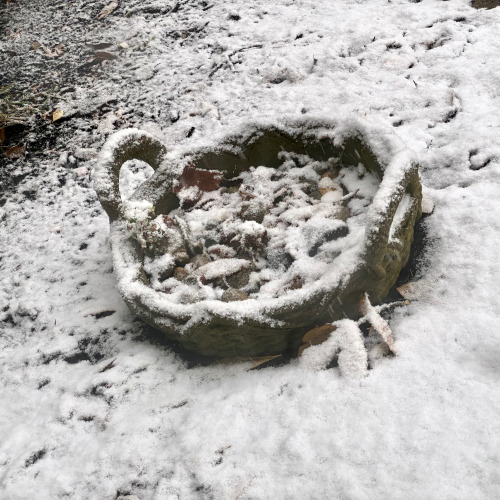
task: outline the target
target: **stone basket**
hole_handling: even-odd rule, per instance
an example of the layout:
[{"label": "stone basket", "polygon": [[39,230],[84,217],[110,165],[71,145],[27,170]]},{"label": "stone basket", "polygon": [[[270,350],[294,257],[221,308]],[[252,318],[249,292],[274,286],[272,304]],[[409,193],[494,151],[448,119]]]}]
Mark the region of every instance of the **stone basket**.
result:
[{"label": "stone basket", "polygon": [[[421,216],[421,187],[416,163],[392,131],[349,120],[334,122],[322,121],[248,125],[213,145],[201,146],[189,152],[177,150],[170,151],[159,141],[149,134],[135,129],[121,131],[110,137],[101,152],[95,175],[95,188],[100,201],[110,220],[110,235],[115,270],[121,295],[131,310],[143,320],[189,349],[204,355],[223,357],[271,355],[286,352],[295,353],[305,332],[314,327],[346,317],[359,318],[359,301],[365,291],[374,304],[385,297],[408,259],[416,220]],[[145,160],[155,171],[154,175],[140,186],[132,196],[132,200],[143,200],[154,207],[155,215],[166,214],[179,205],[172,189],[174,180],[188,163],[197,168],[222,171],[227,179],[233,177],[252,166],[278,167],[280,163],[278,153],[283,150],[307,155],[314,160],[324,161],[332,157],[339,157],[341,165],[356,168],[360,162],[381,181],[378,190],[368,211],[364,242],[345,259],[341,256],[331,262],[331,271],[306,290],[297,289],[271,300],[252,299],[227,303],[215,300],[205,300],[188,304],[180,304],[172,301],[167,293],[154,290],[145,277],[141,252],[129,235],[119,188],[119,172],[125,162],[132,159]],[[405,208],[398,208],[404,196]]]}]

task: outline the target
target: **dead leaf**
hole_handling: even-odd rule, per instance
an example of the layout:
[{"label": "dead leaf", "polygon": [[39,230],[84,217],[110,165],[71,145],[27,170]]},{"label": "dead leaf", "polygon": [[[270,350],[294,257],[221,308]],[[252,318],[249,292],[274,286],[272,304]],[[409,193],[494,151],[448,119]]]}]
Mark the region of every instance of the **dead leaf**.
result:
[{"label": "dead leaf", "polygon": [[117,8],[119,4],[117,0],[114,0],[101,10],[101,11],[97,17],[98,20],[102,19],[106,17],[110,14]]},{"label": "dead leaf", "polygon": [[95,60],[100,61],[109,60],[113,60],[118,58],[116,55],[109,52],[103,51],[96,51],[95,54]]},{"label": "dead leaf", "polygon": [[406,283],[396,288],[396,289],[404,299],[411,300],[417,300],[421,298],[425,294],[432,290],[432,281],[425,279],[415,281]]},{"label": "dead leaf", "polygon": [[102,368],[99,371],[99,373],[102,373],[112,368],[114,368],[113,367],[115,363],[117,358],[114,358],[112,361],[107,364]]},{"label": "dead leaf", "polygon": [[213,191],[217,190],[223,177],[222,173],[218,171],[198,169],[193,166],[194,165],[188,164],[184,169],[181,175],[179,176],[177,185],[174,188],[174,193],[177,194],[183,189],[195,186],[199,188],[202,191]]},{"label": "dead leaf", "polygon": [[6,135],[5,134],[5,128],[0,128],[0,143],[1,145],[4,141],[5,142]]},{"label": "dead leaf", "polygon": [[6,151],[3,154],[9,158],[14,159],[20,158],[25,155],[26,148],[25,146],[17,145],[10,148]]},{"label": "dead leaf", "polygon": [[88,43],[87,42],[86,46],[93,50],[102,50],[113,46],[113,43],[105,42],[102,42],[94,44]]},{"label": "dead leaf", "polygon": [[368,295],[365,292],[360,302],[360,309],[361,313],[379,334],[385,342],[393,354],[396,354],[392,332],[388,323],[377,311],[370,302]]},{"label": "dead leaf", "polygon": [[54,122],[60,120],[64,115],[64,114],[63,110],[57,109],[53,112],[52,118],[52,122]]},{"label": "dead leaf", "polygon": [[61,44],[57,44],[52,50],[48,47],[44,47],[44,52],[46,56],[51,58],[55,58],[59,57],[63,55],[63,49]]},{"label": "dead leaf", "polygon": [[33,50],[37,50],[41,48],[43,46],[38,42],[36,41],[32,43],[31,47]]},{"label": "dead leaf", "polygon": [[254,369],[270,361],[278,358],[282,356],[283,355],[279,354],[277,355],[265,356],[256,358],[252,358],[252,369]]},{"label": "dead leaf", "polygon": [[330,337],[331,333],[337,329],[336,325],[330,324],[325,324],[309,330],[303,337],[302,340],[303,344],[299,348],[298,352],[298,356],[301,356],[304,350],[311,346],[318,345],[326,341]]}]

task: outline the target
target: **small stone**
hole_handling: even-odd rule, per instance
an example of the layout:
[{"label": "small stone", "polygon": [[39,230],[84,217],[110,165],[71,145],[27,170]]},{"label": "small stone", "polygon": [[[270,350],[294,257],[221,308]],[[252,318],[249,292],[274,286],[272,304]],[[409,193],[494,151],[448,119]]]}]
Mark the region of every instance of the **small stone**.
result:
[{"label": "small stone", "polygon": [[231,258],[236,256],[236,251],[232,248],[226,245],[213,244],[213,245],[207,248],[208,254],[213,255],[216,259],[223,258]]},{"label": "small stone", "polygon": [[231,259],[221,259],[217,261],[213,261],[197,269],[194,274],[197,276],[201,276],[209,281],[230,276],[243,270],[251,266],[249,261],[242,259],[233,258]]},{"label": "small stone", "polygon": [[305,283],[303,277],[299,276],[294,276],[287,286],[286,285],[286,290],[294,290],[301,289]]},{"label": "small stone", "polygon": [[188,255],[180,232],[178,228],[173,228],[165,227],[160,229],[157,224],[153,223],[150,228],[143,233],[143,237],[147,243],[146,253],[151,257],[158,257],[170,253],[176,261],[177,266],[184,266],[190,259]]},{"label": "small stone", "polygon": [[229,286],[236,288],[242,288],[248,284],[251,272],[251,269],[245,269],[232,275],[226,277],[226,281]]},{"label": "small stone", "polygon": [[346,223],[347,219],[351,216],[350,211],[346,206],[341,205],[337,205],[337,208],[336,212],[331,216]]},{"label": "small stone", "polygon": [[228,289],[223,292],[221,299],[223,302],[227,302],[240,301],[247,300],[248,298],[247,294],[241,290],[230,288]]},{"label": "small stone", "polygon": [[267,212],[265,205],[261,202],[257,201],[252,201],[247,203],[243,203],[240,213],[241,218],[246,221],[255,221],[261,224]]},{"label": "small stone", "polygon": [[204,277],[202,276],[197,276],[193,274],[190,275],[189,275],[184,279],[184,283],[185,283],[189,285],[205,285],[206,281]]},{"label": "small stone", "polygon": [[285,271],[293,264],[294,260],[292,256],[282,248],[275,248],[267,251],[267,259],[271,268],[276,269],[281,269]]},{"label": "small stone", "polygon": [[189,256],[185,250],[180,250],[172,254],[176,265],[181,267],[187,264],[190,260]]},{"label": "small stone", "polygon": [[322,195],[320,191],[317,189],[315,190],[314,190],[309,194],[310,198],[317,200],[321,200]]},{"label": "small stone", "polygon": [[192,266],[192,270],[195,270],[211,262],[211,260],[207,255],[203,254],[198,254],[193,257],[190,262]]},{"label": "small stone", "polygon": [[177,267],[174,269],[173,276],[173,277],[179,281],[184,281],[188,276],[188,272],[182,267]]}]

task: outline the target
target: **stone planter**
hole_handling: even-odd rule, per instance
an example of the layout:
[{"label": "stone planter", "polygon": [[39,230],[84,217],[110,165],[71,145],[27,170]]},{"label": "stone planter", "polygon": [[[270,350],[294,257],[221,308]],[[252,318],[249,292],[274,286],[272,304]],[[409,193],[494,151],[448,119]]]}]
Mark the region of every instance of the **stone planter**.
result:
[{"label": "stone planter", "polygon": [[[124,130],[112,136],[103,147],[95,174],[95,187],[101,203],[110,218],[111,240],[115,270],[121,295],[131,310],[147,323],[183,344],[186,348],[203,354],[223,357],[268,355],[296,351],[305,332],[314,327],[346,317],[359,318],[359,300],[364,292],[368,293],[373,304],[383,299],[408,260],[415,222],[421,216],[421,187],[416,163],[391,130],[381,130],[352,120],[248,125],[213,145],[201,146],[191,152],[167,151],[164,145],[147,133],[136,130]],[[226,179],[231,179],[254,166],[280,167],[279,154],[284,151],[308,157],[320,163],[334,157],[343,168],[362,169],[378,180],[378,188],[364,219],[363,236],[357,245],[332,260],[328,268],[317,281],[305,287],[289,290],[282,295],[262,300],[257,297],[227,302],[211,299],[188,303],[174,302],[167,292],[155,290],[150,283],[144,269],[144,254],[136,240],[130,236],[130,214],[119,193],[119,171],[124,162],[131,159],[141,159],[153,167],[155,174],[135,191],[131,202],[149,207],[150,213],[166,215],[180,205],[174,190],[176,180],[187,164],[197,169],[221,171]]]}]

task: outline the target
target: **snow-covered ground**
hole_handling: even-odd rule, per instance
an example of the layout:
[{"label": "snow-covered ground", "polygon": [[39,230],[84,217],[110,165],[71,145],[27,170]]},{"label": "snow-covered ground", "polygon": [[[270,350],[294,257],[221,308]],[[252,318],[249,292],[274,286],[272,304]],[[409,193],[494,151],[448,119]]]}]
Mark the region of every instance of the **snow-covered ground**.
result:
[{"label": "snow-covered ground", "polygon": [[[112,499],[122,496],[142,499],[500,499],[500,285],[500,188],[500,9],[473,10],[466,0],[410,2],[406,0],[309,0],[178,2],[121,0],[118,10],[103,19],[89,42],[110,41],[119,59],[105,61],[103,75],[69,90],[59,107],[76,120],[99,99],[119,104],[91,127],[83,127],[43,161],[39,173],[21,181],[0,209],[0,499]],[[427,241],[416,301],[392,314],[390,322],[398,347],[397,357],[379,359],[361,381],[341,378],[337,370],[310,371],[296,361],[281,367],[250,371],[251,363],[215,364],[191,368],[171,349],[151,340],[123,303],[115,287],[108,237],[108,221],[97,200],[90,180],[96,152],[113,129],[134,125],[157,135],[169,146],[187,146],[227,132],[247,121],[353,115],[394,133],[420,157],[422,183],[435,202],[435,212],[425,220]],[[29,2],[16,8],[18,36],[0,42],[6,47],[33,44],[33,32],[22,27],[30,21]],[[106,3],[71,1],[81,21],[95,18]],[[24,169],[21,159],[9,169]],[[61,27],[61,37],[72,35]]]}]

